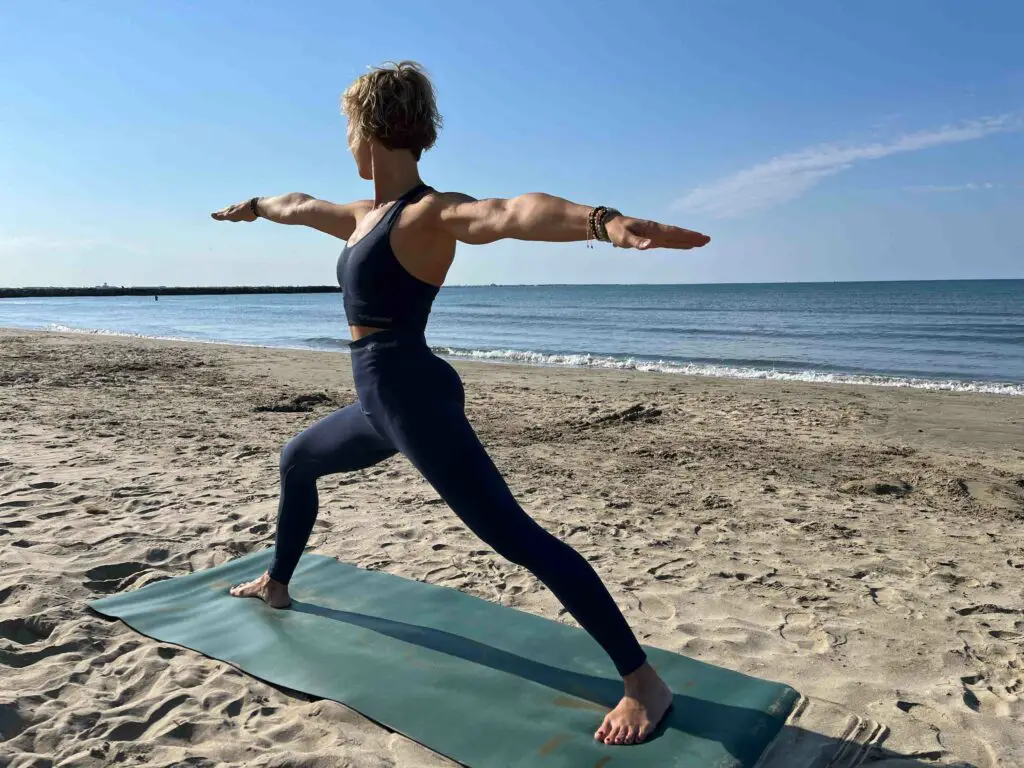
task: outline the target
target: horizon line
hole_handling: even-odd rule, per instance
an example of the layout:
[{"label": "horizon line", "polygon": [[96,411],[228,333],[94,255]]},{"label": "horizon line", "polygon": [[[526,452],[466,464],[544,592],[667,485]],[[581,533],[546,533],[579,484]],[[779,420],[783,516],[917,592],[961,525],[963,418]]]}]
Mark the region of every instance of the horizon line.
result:
[{"label": "horizon line", "polygon": [[[657,282],[621,283],[617,282],[543,283],[458,283],[444,284],[442,288],[515,287],[562,287],[635,286],[639,287],[717,285],[729,286],[744,285],[815,285],[940,282],[1011,282],[1024,280],[1023,277],[934,278],[909,278],[850,280],[804,280],[748,281]],[[219,291],[238,290],[288,290],[292,292],[342,292],[338,285],[293,284],[180,285],[46,285],[0,286],[0,296],[4,293],[31,291],[80,291],[101,292],[124,291],[143,291],[154,293],[179,290],[215,290]]]}]

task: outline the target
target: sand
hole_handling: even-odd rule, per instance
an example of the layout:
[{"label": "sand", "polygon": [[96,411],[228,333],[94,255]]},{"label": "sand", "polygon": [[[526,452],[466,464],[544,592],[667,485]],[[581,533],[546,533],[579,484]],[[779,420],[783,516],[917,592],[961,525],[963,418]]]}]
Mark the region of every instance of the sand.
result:
[{"label": "sand", "polygon": [[[644,642],[792,686],[883,722],[892,728],[877,765],[1024,766],[1024,398],[899,389],[722,380],[639,373],[455,363],[466,383],[469,416],[527,510],[592,560]],[[87,611],[85,601],[213,565],[271,545],[276,512],[278,451],[290,435],[355,398],[346,355],[79,335],[0,331],[0,763],[16,766],[447,766],[453,763],[337,704],[268,686],[222,663],[154,641]],[[460,589],[499,603],[571,623],[553,597],[526,572],[499,559],[468,532],[400,456],[374,468],[321,481],[321,514],[311,542],[316,551],[361,566]]]}]

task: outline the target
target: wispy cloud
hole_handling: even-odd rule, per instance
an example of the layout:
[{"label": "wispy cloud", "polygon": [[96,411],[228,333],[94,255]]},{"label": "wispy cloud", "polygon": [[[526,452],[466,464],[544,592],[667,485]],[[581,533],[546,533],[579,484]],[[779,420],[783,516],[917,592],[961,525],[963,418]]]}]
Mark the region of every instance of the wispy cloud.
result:
[{"label": "wispy cloud", "polygon": [[1003,185],[991,182],[969,182],[964,184],[942,185],[920,185],[903,187],[905,191],[914,192],[937,193],[944,193],[996,189]]},{"label": "wispy cloud", "polygon": [[772,207],[799,197],[825,179],[863,162],[948,144],[978,140],[992,134],[1019,128],[1019,121],[1012,114],[978,119],[955,125],[906,134],[890,140],[857,145],[828,144],[813,146],[775,158],[693,190],[672,205],[678,209],[703,213],[722,218],[733,217]]}]

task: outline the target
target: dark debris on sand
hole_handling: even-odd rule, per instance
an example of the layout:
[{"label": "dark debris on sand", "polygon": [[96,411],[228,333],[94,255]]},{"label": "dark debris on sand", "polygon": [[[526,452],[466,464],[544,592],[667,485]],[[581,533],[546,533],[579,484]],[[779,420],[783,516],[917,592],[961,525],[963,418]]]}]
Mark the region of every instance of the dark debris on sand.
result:
[{"label": "dark debris on sand", "polygon": [[336,401],[324,392],[316,392],[318,393],[302,394],[288,398],[284,396],[280,397],[277,402],[257,404],[253,409],[254,412],[302,413],[311,412],[318,406],[337,406]]}]

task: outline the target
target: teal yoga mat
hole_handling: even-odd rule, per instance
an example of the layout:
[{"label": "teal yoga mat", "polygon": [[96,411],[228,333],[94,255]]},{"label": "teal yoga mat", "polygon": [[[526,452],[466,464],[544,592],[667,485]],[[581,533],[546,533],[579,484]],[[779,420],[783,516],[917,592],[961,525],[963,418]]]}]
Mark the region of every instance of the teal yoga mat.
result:
[{"label": "teal yoga mat", "polygon": [[621,697],[621,682],[600,647],[581,630],[445,588],[347,565],[324,556],[304,555],[292,583],[293,607],[277,611],[254,599],[234,599],[227,594],[228,586],[255,577],[267,568],[270,551],[246,556],[208,570],[159,582],[89,603],[96,612],[121,619],[143,634],[223,660],[262,680],[348,705],[372,719],[472,768],[599,768],[621,766],[672,768],[750,768],[777,734],[800,697],[791,687],[757,679],[659,649],[647,648],[651,660],[676,693],[672,710],[653,738],[643,745],[614,747],[595,743],[591,737],[606,710]]}]

